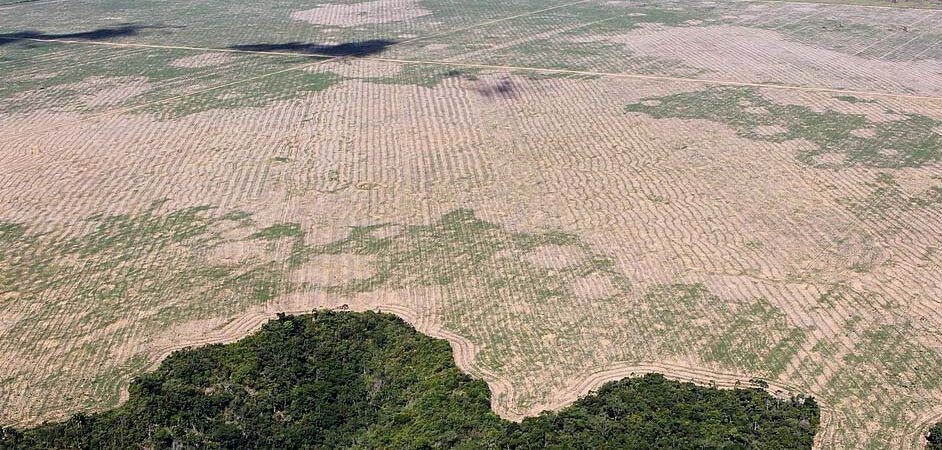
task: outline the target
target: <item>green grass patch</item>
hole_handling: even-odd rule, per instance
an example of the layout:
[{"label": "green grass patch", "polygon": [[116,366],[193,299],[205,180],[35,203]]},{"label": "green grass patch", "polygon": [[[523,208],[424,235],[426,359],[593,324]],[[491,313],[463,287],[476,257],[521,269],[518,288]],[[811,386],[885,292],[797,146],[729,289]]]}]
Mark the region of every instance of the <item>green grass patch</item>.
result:
[{"label": "green grass patch", "polygon": [[478,79],[481,69],[464,67],[454,67],[431,64],[403,64],[400,71],[396,75],[385,77],[369,77],[365,79],[371,82],[383,84],[402,84],[415,85],[433,89],[447,79],[463,79],[473,81]]},{"label": "green grass patch", "polygon": [[[626,111],[645,114],[655,118],[703,119],[726,124],[735,130],[740,136],[755,140],[778,142],[802,139],[814,144],[814,149],[800,152],[796,155],[800,162],[819,167],[862,166],[880,168],[918,167],[939,162],[942,157],[942,136],[934,131],[942,122],[920,114],[906,114],[904,119],[885,122],[871,122],[864,115],[842,113],[831,110],[819,112],[804,106],[779,104],[765,98],[755,88],[735,88],[723,87],[659,97],[652,97],[626,107]],[[843,158],[842,163],[822,163],[815,158],[826,154],[840,154]],[[777,126],[783,129],[781,133],[769,134],[759,132],[762,126]],[[873,137],[865,137],[855,131],[869,131]]]},{"label": "green grass patch", "polygon": [[913,211],[942,204],[942,185],[932,186],[921,192],[911,195],[902,190],[895,177],[888,173],[879,173],[873,181],[866,184],[871,189],[867,196],[861,199],[845,198],[841,200],[858,218],[873,220],[896,220],[899,213]]},{"label": "green grass patch", "polygon": [[861,103],[874,104],[878,101],[871,99],[863,99],[858,97],[842,95],[833,97],[838,100],[853,104]]}]

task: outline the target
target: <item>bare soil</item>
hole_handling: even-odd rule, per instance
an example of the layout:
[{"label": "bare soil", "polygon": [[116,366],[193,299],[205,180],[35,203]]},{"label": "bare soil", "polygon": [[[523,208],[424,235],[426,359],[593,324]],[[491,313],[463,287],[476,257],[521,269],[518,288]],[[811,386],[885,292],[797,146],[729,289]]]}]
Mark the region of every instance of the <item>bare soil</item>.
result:
[{"label": "bare soil", "polygon": [[342,4],[330,4],[322,5],[312,9],[294,12],[291,16],[295,19],[318,25],[333,26],[343,28],[354,27],[372,24],[379,24],[409,20],[429,15],[431,12],[419,6],[416,0],[375,0],[360,3]]},{"label": "bare soil", "polygon": [[[96,117],[60,110],[0,115],[0,204],[0,218],[64,240],[95,232],[94,214],[138,216],[154,201],[166,199],[163,211],[207,205],[217,214],[244,210],[252,219],[247,228],[216,230],[227,242],[204,253],[173,246],[155,251],[146,242],[130,247],[128,264],[146,271],[170,270],[197,256],[212,264],[270,263],[288,267],[293,239],[252,240],[253,233],[276,224],[296,224],[306,245],[327,246],[349,237],[353,227],[383,225],[368,236],[397,244],[371,256],[351,251],[319,256],[289,271],[286,279],[304,286],[233,308],[238,298],[215,294],[221,286],[200,286],[207,300],[202,305],[180,305],[174,297],[148,296],[155,286],[132,286],[127,300],[91,322],[81,319],[93,306],[72,301],[90,279],[80,279],[43,292],[42,301],[22,302],[24,292],[0,289],[0,381],[0,422],[33,423],[115,403],[118,389],[134,375],[182,346],[232,341],[257,329],[277,312],[306,312],[314,308],[379,309],[395,313],[430,335],[450,340],[460,367],[490,383],[496,412],[513,419],[564,405],[608,380],[656,370],[674,378],[727,387],[748,386],[752,377],[768,380],[771,392],[812,394],[825,406],[818,448],[913,447],[918,441],[916,431],[939,416],[942,345],[937,330],[942,328],[939,237],[942,221],[940,205],[913,200],[942,185],[938,165],[909,168],[816,168],[796,158],[812,144],[801,139],[779,142],[742,137],[733,126],[699,119],[658,118],[625,112],[625,106],[647,98],[706,89],[705,83],[608,77],[580,79],[483,69],[472,76],[449,76],[423,86],[410,83],[399,61],[337,60],[307,69],[313,74],[329,72],[346,78],[334,87],[268,103],[230,106],[167,119],[156,113],[118,113]],[[771,30],[700,24],[687,27],[650,26],[611,39],[642,55],[674,59],[711,71],[709,77],[753,82],[842,83],[861,89],[889,86],[915,92],[936,92],[938,62],[875,61],[796,43]],[[769,101],[862,116],[878,124],[919,113],[942,121],[942,105],[936,100],[875,97],[852,103],[834,93],[760,88]],[[460,259],[489,251],[488,233],[506,233],[522,243],[551,231],[575,237],[581,245],[538,244],[528,252],[499,251],[456,280],[443,284],[415,282],[443,269],[421,239],[447,239],[436,250]],[[294,14],[295,19],[342,28],[409,20],[429,14],[413,1],[378,1],[346,5],[324,5]],[[400,280],[353,293],[334,289],[375,276],[392,252],[419,269]],[[103,80],[81,85],[91,97],[75,96],[75,102],[108,102],[141,92],[141,80]],[[462,208],[491,227],[460,226],[436,236],[401,237]],[[186,68],[220,65],[222,56],[211,53],[174,62]],[[245,98],[243,85],[206,95],[204,101]],[[108,261],[72,256],[56,261],[74,268]],[[147,320],[175,307],[187,312],[158,326]],[[534,273],[547,280],[526,285],[508,277]],[[890,174],[900,193],[878,186]],[[839,153],[827,153],[816,162],[838,162]],[[775,136],[782,128],[759,128],[759,135]],[[28,322],[28,333],[8,332]]]}]

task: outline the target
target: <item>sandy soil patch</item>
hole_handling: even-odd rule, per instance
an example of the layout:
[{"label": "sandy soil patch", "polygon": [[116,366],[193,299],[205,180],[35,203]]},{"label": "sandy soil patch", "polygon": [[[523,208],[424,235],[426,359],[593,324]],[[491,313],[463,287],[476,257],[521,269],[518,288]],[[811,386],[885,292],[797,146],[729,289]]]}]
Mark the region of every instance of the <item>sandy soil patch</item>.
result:
[{"label": "sandy soil patch", "polygon": [[358,61],[355,63],[348,61],[338,61],[328,63],[313,70],[320,71],[325,69],[342,76],[349,78],[365,78],[394,77],[400,73],[402,68],[402,64],[389,62],[377,61]]},{"label": "sandy soil patch", "polygon": [[323,245],[341,240],[347,237],[349,233],[349,230],[344,228],[339,228],[319,223],[311,224],[305,237],[305,243],[309,245]]},{"label": "sandy soil patch", "polygon": [[618,291],[614,285],[610,277],[605,276],[596,273],[576,280],[572,285],[572,289],[577,296],[592,300],[603,299],[615,295]]},{"label": "sandy soil patch", "polygon": [[234,59],[234,54],[219,52],[221,53],[205,53],[179,58],[170,63],[171,67],[186,68],[205,68],[225,64]]},{"label": "sandy soil patch", "polygon": [[767,114],[768,112],[764,107],[748,106],[744,108],[743,109],[743,110],[749,113],[754,114]]},{"label": "sandy soil patch", "polygon": [[225,93],[217,96],[215,98],[219,100],[224,100],[222,101],[237,99],[242,97],[242,94],[236,93]]},{"label": "sandy soil patch", "polygon": [[375,275],[375,263],[372,257],[357,255],[341,254],[343,255],[319,255],[299,268],[292,276],[295,281],[310,283],[317,286],[335,286],[347,283],[354,280],[365,279]]},{"label": "sandy soil patch", "polygon": [[78,93],[81,100],[89,107],[104,107],[122,104],[130,99],[143,94],[153,88],[146,77],[114,77],[96,76],[85,79],[81,82],[62,86],[56,89],[70,90]]},{"label": "sandy soil patch", "polygon": [[896,92],[915,92],[933,95],[942,94],[942,62],[929,60],[914,62],[896,62],[867,59],[788,40],[781,34],[775,31],[731,25],[709,25],[694,27],[671,27],[657,26],[643,27],[623,35],[605,39],[624,44],[627,50],[635,54],[683,62],[688,65],[712,72],[711,78],[751,82],[782,82],[794,84]]},{"label": "sandy soil patch", "polygon": [[835,167],[845,163],[847,159],[846,154],[842,153],[837,153],[834,152],[830,153],[822,153],[818,154],[813,157],[815,164],[825,166]]},{"label": "sandy soil patch", "polygon": [[426,45],[421,48],[426,51],[433,52],[445,50],[451,47],[447,44],[441,43],[434,43]]},{"label": "sandy soil patch", "polygon": [[59,72],[43,72],[45,73],[26,74],[9,78],[9,81],[40,81],[57,77],[59,74]]},{"label": "sandy soil patch", "polygon": [[321,5],[312,9],[292,13],[292,18],[316,25],[334,26],[343,28],[395,22],[418,18],[431,14],[431,12],[419,6],[416,0],[377,0],[367,2],[348,4],[333,4]]},{"label": "sandy soil patch", "polygon": [[227,242],[216,247],[210,251],[208,257],[213,261],[217,261],[224,264],[233,264],[243,262],[247,260],[257,258],[265,254],[265,243],[259,240],[248,240],[244,241],[239,241]]},{"label": "sandy soil patch", "polygon": [[403,227],[394,225],[392,226],[385,226],[381,228],[375,230],[370,233],[371,236],[375,238],[382,239],[390,238],[399,235],[403,231]]},{"label": "sandy soil patch", "polygon": [[903,192],[913,196],[919,195],[933,188],[942,186],[942,176],[934,168],[914,168],[893,172],[893,180]]},{"label": "sandy soil patch", "polygon": [[539,267],[555,270],[567,268],[585,261],[586,257],[585,253],[580,248],[569,246],[548,245],[542,246],[524,255],[525,260]]},{"label": "sandy soil patch", "polygon": [[876,137],[876,130],[872,129],[858,129],[851,131],[852,135],[863,138],[872,138]]}]

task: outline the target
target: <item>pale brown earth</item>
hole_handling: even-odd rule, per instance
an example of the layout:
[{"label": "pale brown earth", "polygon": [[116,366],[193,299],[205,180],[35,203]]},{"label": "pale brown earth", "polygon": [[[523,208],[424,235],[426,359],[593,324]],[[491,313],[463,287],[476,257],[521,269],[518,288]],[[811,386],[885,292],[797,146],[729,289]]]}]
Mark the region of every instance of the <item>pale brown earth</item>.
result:
[{"label": "pale brown earth", "polygon": [[318,25],[336,26],[341,28],[403,21],[429,15],[431,12],[419,6],[416,0],[375,0],[365,2],[346,4],[324,4],[308,10],[294,12],[291,16],[295,19]]},{"label": "pale brown earth", "polygon": [[323,70],[327,70],[342,76],[350,78],[375,77],[394,77],[400,73],[402,68],[402,64],[379,61],[366,61],[354,63],[347,61],[338,61],[334,62],[329,62],[315,68],[309,70],[315,73]]},{"label": "pale brown earth", "polygon": [[[145,241],[123,251],[135,256],[123,264],[162,274],[191,268],[188,257],[210,264],[271,264],[284,270],[285,282],[270,299],[252,302],[217,285],[200,286],[199,307],[135,285],[121,301],[117,320],[105,321],[109,306],[75,301],[86,287],[105,292],[113,282],[106,273],[70,281],[24,301],[27,292],[0,289],[0,423],[25,424],[114,405],[131,377],[184,346],[233,341],[257,329],[278,312],[302,313],[317,308],[390,311],[432,336],[450,340],[459,367],[489,383],[495,411],[512,420],[564,405],[609,380],[655,371],[676,379],[723,387],[751,386],[750,378],[766,379],[772,392],[814,395],[822,405],[822,429],[815,442],[819,449],[918,448],[922,432],[942,415],[942,337],[942,244],[942,205],[911,205],[908,199],[883,204],[872,196],[880,174],[891,174],[905,196],[919,196],[942,184],[939,165],[886,169],[866,167],[815,168],[795,158],[815,145],[805,138],[781,142],[745,138],[731,125],[699,119],[659,118],[623,110],[629,104],[662,105],[647,98],[702,91],[716,85],[679,79],[638,79],[615,75],[586,79],[537,77],[532,72],[486,69],[472,77],[446,77],[431,86],[408,84],[401,61],[357,59],[311,64],[303,71],[346,77],[335,86],[260,105],[219,108],[170,118],[152,111],[0,113],[0,218],[61,239],[94,233],[93,213],[141,215],[153,201],[167,199],[160,212],[209,204],[219,214],[240,210],[252,215],[247,227],[216,226],[225,243],[204,251],[178,243],[154,252]],[[932,89],[934,61],[916,64],[877,61],[785,40],[776,32],[738,26],[703,25],[687,27],[647,26],[616,38],[631,50],[708,69],[717,79],[841,85],[858,90],[878,90],[888,83],[894,96],[868,95],[861,104],[838,100],[839,92],[767,86],[756,91],[770,101],[863,116],[874,123],[898,120],[913,112],[942,121],[942,99],[908,97],[898,89]],[[408,232],[433,225],[460,207],[495,227],[488,232],[531,239],[544,233],[563,233],[573,242],[503,250],[475,263],[478,271],[445,284],[424,283],[422,276],[444,270],[434,252],[410,254],[423,243]],[[329,246],[348,238],[356,227],[377,225],[368,236],[397,243],[385,253],[366,255],[343,249],[315,255],[298,267],[287,267],[296,237],[254,241],[253,232],[289,222],[302,230],[305,245]],[[412,2],[323,5],[298,15],[313,23],[342,27],[406,20],[424,13]],[[464,247],[435,246],[436,252],[457,260],[488,252],[489,236],[465,225],[457,235],[473,241]],[[374,278],[391,255],[415,264],[398,278],[347,291],[337,288]],[[206,93],[202,100],[244,98],[245,86],[235,85]],[[136,80],[120,89],[92,83],[102,101],[131,94]],[[62,267],[96,266],[101,259],[60,256]],[[179,64],[203,67],[219,54],[208,53]],[[610,268],[581,273],[586,264],[607,260]],[[831,152],[815,160],[842,164],[845,155]],[[775,136],[782,127],[760,125],[759,136]],[[31,319],[29,333],[15,335],[9,330]],[[572,295],[543,295],[544,286]],[[495,296],[494,278],[508,285]],[[185,312],[176,316],[161,315],[175,307]],[[545,283],[523,276],[539,272]],[[39,118],[43,126],[23,129]]]},{"label": "pale brown earth", "polygon": [[9,81],[34,80],[44,80],[56,77],[59,74],[56,72],[51,72],[47,73],[43,73],[24,75],[20,76],[16,76],[8,78]]},{"label": "pale brown earth", "polygon": [[174,60],[170,65],[174,67],[189,68],[202,68],[215,66],[227,63],[232,59],[232,55],[225,53],[203,53],[185,57]]},{"label": "pale brown earth", "polygon": [[606,277],[597,274],[593,274],[579,279],[574,282],[572,288],[576,295],[591,300],[598,300],[606,298],[616,294],[617,290],[610,279]]},{"label": "pale brown earth", "polygon": [[[804,170],[792,155],[802,142],[760,143],[735,136],[726,126],[702,121],[624,116],[619,107],[648,95],[697,90],[702,86],[616,80],[531,80],[505,74],[482,75],[482,80],[511,78],[519,93],[512,102],[486,98],[462,80],[447,80],[434,89],[351,81],[301,100],[282,102],[257,110],[215,110],[168,122],[156,122],[144,115],[114,117],[97,125],[65,130],[75,138],[61,143],[62,130],[4,145],[6,186],[30,185],[27,180],[48,180],[42,191],[5,190],[3,195],[19,207],[6,211],[4,218],[39,225],[55,210],[54,223],[80,225],[91,210],[130,211],[150,198],[171,198],[173,207],[205,204],[234,205],[232,196],[262,224],[299,221],[304,229],[334,229],[376,223],[428,224],[457,206],[473,209],[483,219],[521,233],[560,228],[577,234],[594,249],[615,258],[616,269],[629,278],[637,295],[660,284],[700,283],[731,305],[753,298],[766,298],[782,311],[790,325],[807,331],[811,339],[790,362],[793,369],[769,381],[814,394],[835,414],[834,443],[864,440],[853,416],[868,405],[834,392],[827,383],[841,371],[838,359],[822,359],[810,350],[814,343],[827,341],[851,350],[859,338],[841,331],[850,310],[872,325],[897,323],[896,314],[937,323],[940,315],[930,312],[938,289],[920,294],[927,280],[903,265],[934,240],[935,215],[905,238],[908,247],[878,245],[873,226],[859,221],[835,200],[856,195],[871,169],[855,173]],[[463,361],[462,368],[505,384],[495,392],[494,405],[506,416],[517,417],[566,401],[602,381],[582,382],[588,374],[625,366],[612,377],[649,368],[624,360],[657,361],[661,352],[653,345],[636,356],[619,355],[618,346],[593,347],[591,342],[616,342],[627,323],[606,318],[608,314],[594,317],[600,329],[552,341],[560,348],[592,348],[589,354],[556,355],[555,367],[532,370],[529,359],[506,355],[502,370],[486,372],[487,363]],[[459,290],[446,289],[431,303],[405,303],[426,321],[447,329],[459,328],[475,349],[496,333],[527,337],[531,327],[545,327],[522,316],[497,319],[498,328],[484,323],[450,324],[435,315],[478,296],[472,283]],[[291,294],[298,306],[289,309],[276,302],[253,320],[235,319],[218,338],[232,340],[252,330],[276,310],[303,311],[326,304],[348,304],[353,309],[400,305],[398,297],[380,293],[339,299],[319,294]],[[850,302],[823,311],[814,306],[823,288],[848,282],[851,291],[913,299],[891,315]],[[315,284],[330,284],[370,275],[369,262],[342,256],[314,260],[296,275]],[[701,376],[669,371],[674,377],[706,383],[728,379],[715,374],[734,369],[742,381],[769,374],[743,363],[708,363],[692,351],[678,363]],[[561,270],[581,260],[579,251],[564,247],[540,247],[522,257],[538,266]],[[152,351],[153,332],[135,333],[116,351],[118,362],[139,353],[154,361],[169,350]],[[292,162],[274,166],[263,150],[287,137],[297,147]],[[859,257],[880,262],[891,256],[902,263],[864,276],[846,270]],[[517,299],[522,312],[542,311],[565,322],[571,311],[528,304],[525,297]],[[204,318],[190,325],[195,336],[214,336],[218,320]],[[204,342],[174,328],[167,348]],[[220,258],[241,259],[260,251],[249,245],[221,251]],[[441,103],[445,115],[428,117],[413,114],[431,101]],[[650,343],[669,338],[664,330],[634,331]],[[606,281],[599,281],[603,293],[575,288],[589,302],[605,297]],[[151,137],[144,154],[137,152],[138,133],[124,130],[140,130]],[[301,125],[284,117],[302,117],[316,106],[316,119]],[[250,194],[223,182],[228,179],[246,179]],[[73,176],[49,177],[62,167],[76,168]],[[799,368],[811,365],[824,371],[810,378]],[[201,145],[219,150],[195,154],[185,150]],[[121,201],[127,186],[134,186],[138,194]],[[339,181],[326,180],[331,169],[341,173]],[[241,169],[233,175],[229,161],[239,160]],[[370,183],[372,190],[355,190],[356,183]],[[38,160],[27,148],[45,148]],[[807,102],[828,97],[809,93]],[[556,129],[554,135],[530,131]],[[259,185],[261,173],[272,181]],[[49,348],[52,356],[64,343]],[[624,301],[639,302],[634,293]],[[115,325],[131,331],[134,324]]]},{"label": "pale brown earth", "polygon": [[111,77],[105,78],[87,79],[73,85],[66,86],[67,89],[76,93],[81,101],[90,108],[117,105],[133,97],[143,94],[151,88],[148,84],[146,77],[133,78]]},{"label": "pale brown earth", "polygon": [[605,40],[622,44],[633,54],[679,61],[697,68],[708,70],[710,79],[750,82],[775,82],[804,85],[824,85],[848,89],[879,90],[911,90],[938,93],[938,86],[942,86],[942,60],[895,61],[872,59],[851,55],[790,40],[779,31],[732,25],[713,25],[690,27],[672,27],[659,24],[647,24],[639,29],[618,36],[606,37]]},{"label": "pale brown earth", "polygon": [[544,268],[557,270],[572,266],[584,261],[587,256],[580,249],[569,246],[550,245],[538,247],[524,255],[523,259],[533,264]]},{"label": "pale brown earth", "polygon": [[370,258],[362,256],[346,255],[325,255],[319,256],[301,266],[292,276],[297,281],[311,283],[318,286],[339,286],[358,279],[365,279],[375,275],[374,262]]}]

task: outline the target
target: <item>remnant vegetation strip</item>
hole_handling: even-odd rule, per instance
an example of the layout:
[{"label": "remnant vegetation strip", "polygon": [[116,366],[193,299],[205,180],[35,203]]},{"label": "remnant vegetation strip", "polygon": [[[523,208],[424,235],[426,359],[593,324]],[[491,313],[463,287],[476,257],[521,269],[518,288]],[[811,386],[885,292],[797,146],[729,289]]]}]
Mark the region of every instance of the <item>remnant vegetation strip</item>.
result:
[{"label": "remnant vegetation strip", "polygon": [[[341,56],[302,53],[257,51],[233,49],[220,49],[200,47],[121,43],[50,39],[29,38],[25,39],[0,37],[0,40],[23,40],[39,42],[52,42],[64,44],[79,44],[134,48],[172,49],[196,51],[237,53],[316,58],[324,58],[313,63],[306,64],[206,88],[181,95],[120,109],[108,111],[57,126],[47,128],[42,133],[94,120],[98,118],[111,116],[136,110],[150,106],[199,94],[292,71],[304,69],[341,58]],[[595,0],[581,0],[574,2],[483,22],[439,33],[414,38],[398,42],[398,44],[409,43],[454,33],[492,24],[524,17],[589,2]],[[37,134],[32,132],[9,136],[4,142]]]},{"label": "remnant vegetation strip", "polygon": [[144,103],[128,107],[111,110],[96,114],[91,115],[74,121],[64,123],[44,129],[41,133],[29,132],[8,136],[10,139],[0,140],[0,142],[5,142],[16,139],[60,129],[79,124],[91,122],[97,119],[121,114],[149,107],[154,105],[176,100],[236,85],[254,81],[287,72],[301,70],[334,60],[341,57],[318,57],[325,59],[320,59],[312,63],[304,64],[268,73],[196,90],[175,96]]},{"label": "remnant vegetation strip", "polygon": [[[873,96],[904,99],[942,101],[942,96],[931,96],[885,92],[834,88],[819,86],[805,86],[769,83],[757,83],[715,79],[614,72],[521,66],[412,59],[363,56],[355,59],[406,64],[415,64],[502,70],[519,70],[546,73],[561,73],[573,75],[581,75],[661,81],[686,82],[728,86],[749,87],[812,92],[828,92],[842,94]],[[303,68],[316,64],[346,57],[324,54],[250,50],[204,47],[178,46],[150,44],[99,42],[91,41],[29,38],[20,40],[72,44],[98,45],[116,47],[187,50],[194,51],[217,52],[315,58],[324,58],[318,62],[234,82],[218,87],[224,87],[246,81],[251,81],[284,72]],[[435,36],[427,36],[400,42],[407,43]],[[128,109],[137,109],[145,105],[139,105]],[[172,99],[165,99],[153,103],[159,103]],[[8,40],[13,38],[0,38],[0,40]],[[205,89],[212,90],[216,87]]]},{"label": "remnant vegetation strip", "polygon": [[855,90],[813,86],[804,86],[781,84],[740,82],[731,80],[719,80],[700,78],[666,76],[629,73],[607,72],[584,70],[541,68],[518,66],[452,62],[371,57],[364,57],[363,59],[387,62],[450,66],[486,69],[511,70],[521,70],[546,73],[565,73],[575,75],[584,75],[659,81],[671,81],[745,87],[751,87],[811,92],[830,92],[834,93],[864,95],[917,100],[942,100],[942,96],[924,96],[909,94],[899,94],[886,92]]}]

